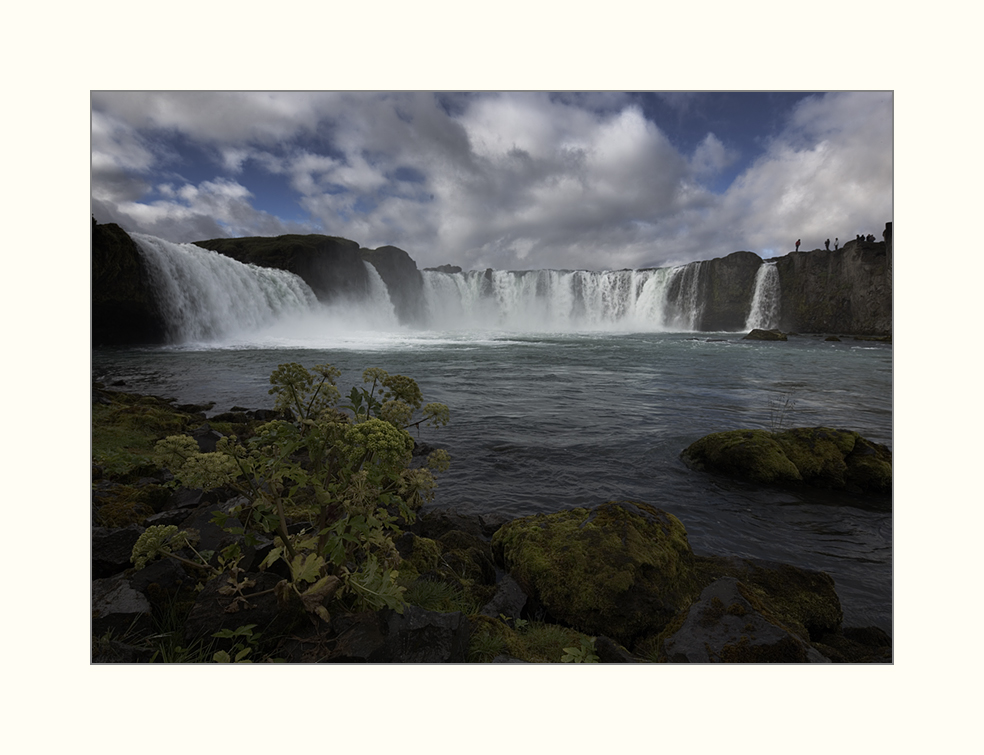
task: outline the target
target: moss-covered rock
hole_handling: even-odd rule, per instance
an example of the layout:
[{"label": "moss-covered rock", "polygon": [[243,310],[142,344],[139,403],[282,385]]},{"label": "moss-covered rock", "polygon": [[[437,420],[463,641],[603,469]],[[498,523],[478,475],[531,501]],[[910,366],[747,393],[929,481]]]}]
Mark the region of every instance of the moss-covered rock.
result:
[{"label": "moss-covered rock", "polygon": [[856,432],[822,427],[791,429],[777,434],[762,430],[737,430],[711,434],[698,440],[683,451],[680,458],[691,468],[730,476],[764,484],[806,483],[818,487],[867,493],[888,494],[892,489],[892,453],[887,447],[869,441]]},{"label": "moss-covered rock", "polygon": [[699,600],[690,607],[684,622],[664,643],[665,659],[671,662],[715,662],[748,663],[776,662],[785,663],[821,662],[828,660],[803,638],[798,636],[763,610],[761,601],[737,580],[730,577],[724,577],[715,581],[702,592]]},{"label": "moss-covered rock", "polygon": [[797,467],[787,456],[773,434],[765,430],[738,430],[716,433],[703,437],[684,450],[681,457],[690,467],[767,484],[802,481],[802,477]]},{"label": "moss-covered rock", "polygon": [[609,502],[591,510],[581,508],[518,519],[502,527],[492,538],[492,547],[497,559],[530,596],[554,618],[590,634],[604,634],[630,647],[635,636],[659,631],[700,590],[693,569],[693,556],[683,524],[671,514],[645,503]]},{"label": "moss-covered rock", "polygon": [[827,633],[837,631],[843,619],[843,610],[835,588],[834,580],[827,573],[764,560],[714,556],[696,557],[696,570],[705,585],[724,576],[740,580],[744,597],[767,619],[805,641],[811,641]]}]

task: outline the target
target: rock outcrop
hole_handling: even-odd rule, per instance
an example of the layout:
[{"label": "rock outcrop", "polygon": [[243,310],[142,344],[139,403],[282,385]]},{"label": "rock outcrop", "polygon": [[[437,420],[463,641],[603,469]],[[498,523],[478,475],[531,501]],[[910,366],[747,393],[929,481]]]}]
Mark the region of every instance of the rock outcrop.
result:
[{"label": "rock outcrop", "polygon": [[[777,263],[780,297],[778,329],[788,332],[889,335],[892,331],[892,224],[888,222],[882,242],[850,241],[838,250],[815,249],[811,251],[795,252],[767,261]],[[752,305],[756,275],[763,261],[757,254],[740,250],[724,257],[691,264],[700,266],[698,285],[701,313],[698,329],[706,331],[737,331],[743,329]]]},{"label": "rock outcrop", "polygon": [[645,503],[611,502],[590,510],[581,508],[521,518],[502,526],[492,538],[492,547],[497,559],[531,598],[553,618],[591,634],[604,634],[627,646],[641,636],[658,633],[689,601],[696,591],[693,557],[683,524],[674,516]]},{"label": "rock outcrop", "polygon": [[887,335],[892,333],[892,267],[891,232],[889,228],[886,232],[887,242],[850,241],[837,251],[819,250],[791,253],[776,260],[780,283],[780,329],[795,332]]},{"label": "rock outcrop", "polygon": [[830,663],[828,659],[770,615],[742,583],[731,577],[723,577],[704,589],[699,598],[688,610],[682,626],[665,641],[664,650],[667,662],[682,663],[741,662],[746,663]]},{"label": "rock outcrop", "polygon": [[137,246],[128,234],[117,224],[98,224],[93,217],[91,234],[92,298],[91,306],[93,346],[149,343],[164,343],[166,336],[165,323],[155,300],[153,287]]},{"label": "rock outcrop", "polygon": [[215,251],[244,263],[287,270],[301,277],[322,301],[328,301],[340,297],[363,298],[369,290],[369,281],[358,243],[343,238],[313,234],[309,235],[285,235],[274,237],[221,238],[194,242],[197,246]]},{"label": "rock outcrop", "polygon": [[699,282],[700,299],[702,303],[700,329],[708,331],[737,331],[743,329],[751,307],[757,273],[763,261],[758,255],[747,251],[738,251],[721,258],[694,264],[700,265]]},{"label": "rock outcrop", "polygon": [[787,485],[808,484],[816,487],[860,493],[890,494],[892,490],[892,452],[885,446],[870,442],[855,431],[815,427],[811,428],[797,428],[775,433],[759,429],[736,430],[710,434],[693,443],[682,452],[681,458],[691,468],[734,477],[757,483],[771,485]]},{"label": "rock outcrop", "polygon": [[744,336],[742,340],[777,341],[788,341],[787,335],[776,329],[752,329],[749,333]]},{"label": "rock outcrop", "polygon": [[401,322],[411,324],[422,322],[424,314],[423,278],[415,262],[407,252],[394,246],[385,246],[372,250],[363,248],[359,250],[363,259],[373,265],[386,285],[395,311]]}]

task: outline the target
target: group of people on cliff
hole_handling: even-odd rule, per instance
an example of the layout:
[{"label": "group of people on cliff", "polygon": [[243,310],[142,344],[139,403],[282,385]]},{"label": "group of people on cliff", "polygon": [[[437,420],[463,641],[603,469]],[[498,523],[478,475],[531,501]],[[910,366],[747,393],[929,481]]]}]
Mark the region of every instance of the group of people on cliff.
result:
[{"label": "group of people on cliff", "polygon": [[[871,243],[875,241],[875,236],[872,234],[865,235],[857,233],[855,241],[858,242],[867,242]],[[834,249],[835,251],[839,249],[839,238],[835,237],[834,244]],[[830,240],[829,238],[824,241],[826,251],[830,251]],[[798,238],[794,245],[797,252],[798,252],[802,241]]]}]

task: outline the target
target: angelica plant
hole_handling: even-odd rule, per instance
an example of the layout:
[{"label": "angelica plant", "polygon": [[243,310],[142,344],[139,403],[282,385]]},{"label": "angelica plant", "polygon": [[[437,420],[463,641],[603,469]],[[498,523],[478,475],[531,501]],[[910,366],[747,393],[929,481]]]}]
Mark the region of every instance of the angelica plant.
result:
[{"label": "angelica plant", "polygon": [[[327,620],[326,604],[334,597],[348,599],[363,608],[389,607],[402,611],[404,589],[396,583],[399,555],[392,540],[402,521],[411,523],[420,507],[434,496],[435,473],[447,470],[450,456],[442,449],[429,454],[426,467],[410,469],[414,442],[408,430],[426,424],[439,428],[449,422],[448,406],[437,403],[424,404],[421,390],[413,379],[372,367],[363,373],[364,388],[352,387],[347,404],[339,407],[338,370],[326,364],[309,370],[296,363],[280,364],[270,377],[277,408],[292,420],[275,420],[260,426],[246,443],[223,438],[212,453],[203,453],[188,436],[171,436],[157,444],[158,458],[182,484],[207,490],[223,486],[238,492],[243,500],[227,513],[217,512],[214,520],[224,527],[234,515],[242,521],[241,534],[260,532],[274,535],[274,546],[260,567],[267,568],[282,559],[292,574],[274,590],[283,601],[298,599],[307,610]],[[300,506],[315,507],[312,531],[294,532],[289,529],[288,511]]]}]

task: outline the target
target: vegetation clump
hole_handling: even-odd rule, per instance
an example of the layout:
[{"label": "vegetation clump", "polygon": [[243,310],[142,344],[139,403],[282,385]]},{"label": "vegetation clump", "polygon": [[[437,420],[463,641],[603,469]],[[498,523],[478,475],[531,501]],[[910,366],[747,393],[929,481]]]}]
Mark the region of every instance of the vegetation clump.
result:
[{"label": "vegetation clump", "polygon": [[[400,557],[393,541],[402,524],[412,524],[421,505],[433,496],[435,473],[446,469],[450,459],[443,449],[430,454],[425,468],[409,468],[414,442],[407,429],[425,424],[446,425],[450,414],[444,404],[423,404],[419,388],[413,379],[376,369],[366,370],[362,377],[369,388],[353,388],[344,405],[335,382],[340,372],[327,364],[309,370],[294,363],[280,365],[270,377],[277,410],[292,419],[278,419],[260,425],[246,442],[227,436],[218,441],[215,452],[203,452],[189,435],[171,435],[155,444],[155,457],[183,486],[207,490],[223,489],[236,495],[233,505],[215,514],[214,522],[243,537],[245,546],[259,545],[261,536],[273,537],[273,545],[260,565],[267,570],[281,562],[287,575],[273,590],[284,605],[297,604],[322,620],[330,620],[329,605],[336,600],[345,610],[371,610],[386,607],[402,613],[406,588],[398,582]],[[133,563],[143,565],[157,556],[176,557],[175,551],[192,542],[185,532],[158,532],[152,526],[134,548]],[[236,570],[243,551],[238,542],[219,553],[197,553],[192,561],[217,574]],[[313,513],[312,521],[296,526],[289,521],[289,511]]]}]

